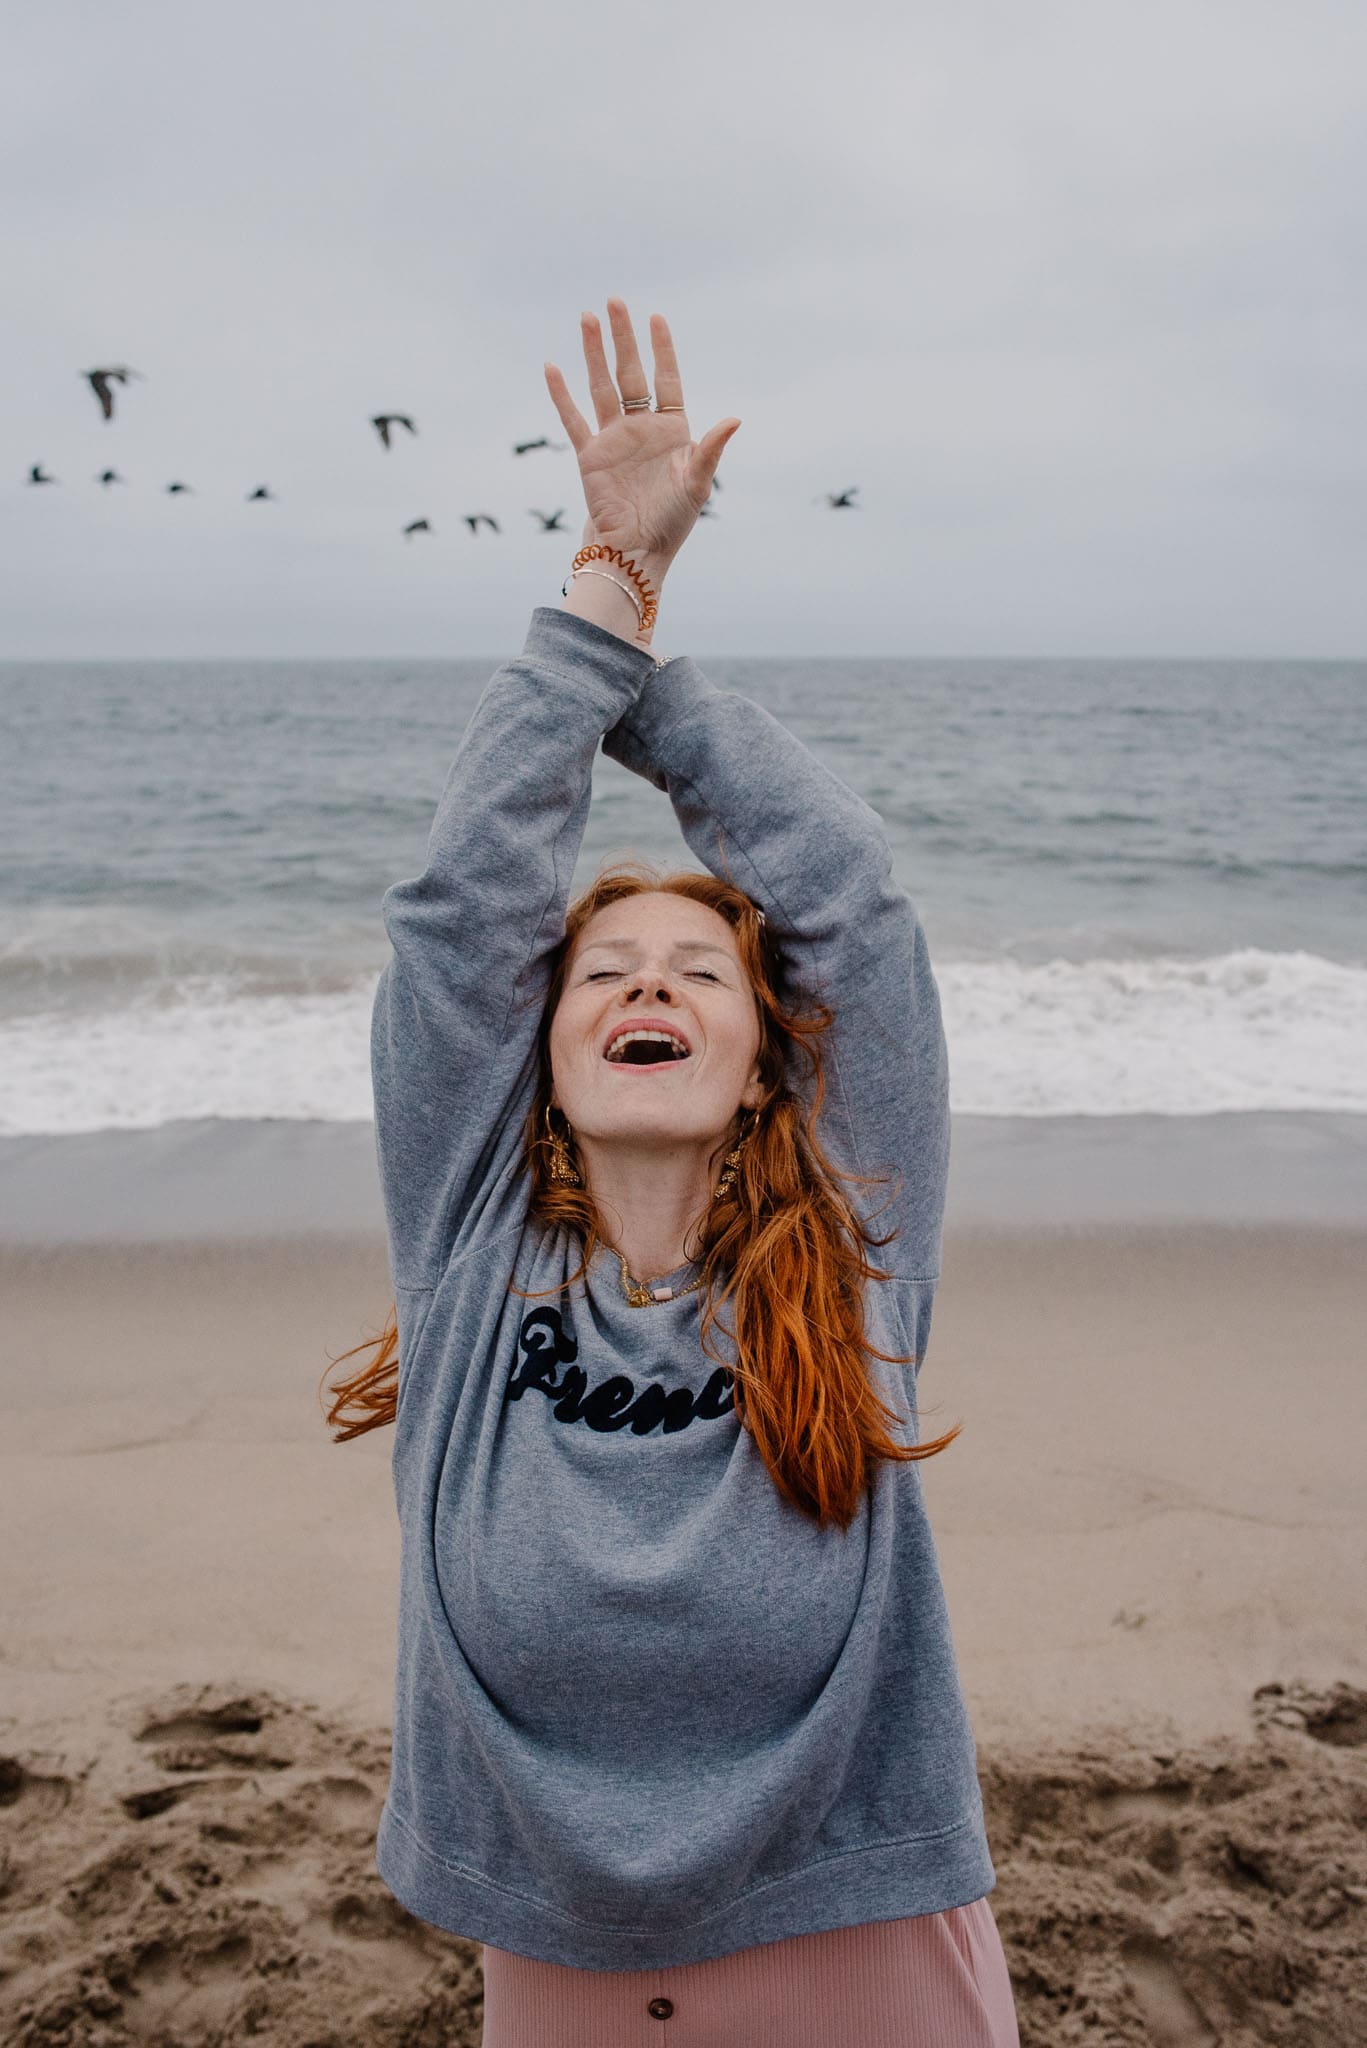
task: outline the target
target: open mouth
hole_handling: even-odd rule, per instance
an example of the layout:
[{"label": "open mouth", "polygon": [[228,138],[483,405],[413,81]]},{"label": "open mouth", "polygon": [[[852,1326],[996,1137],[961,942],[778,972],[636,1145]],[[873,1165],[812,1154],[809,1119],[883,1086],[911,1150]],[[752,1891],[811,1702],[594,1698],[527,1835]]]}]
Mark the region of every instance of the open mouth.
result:
[{"label": "open mouth", "polygon": [[612,1064],[637,1067],[667,1065],[686,1061],[691,1055],[688,1047],[680,1035],[658,1028],[648,1027],[617,1033],[603,1055]]}]

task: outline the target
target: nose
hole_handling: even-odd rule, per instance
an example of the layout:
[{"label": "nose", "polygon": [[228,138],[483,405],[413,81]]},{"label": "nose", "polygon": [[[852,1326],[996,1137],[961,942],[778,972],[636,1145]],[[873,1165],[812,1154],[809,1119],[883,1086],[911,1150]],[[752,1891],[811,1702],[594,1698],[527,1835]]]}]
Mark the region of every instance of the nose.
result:
[{"label": "nose", "polygon": [[[625,992],[625,1001],[629,1004],[635,1003],[650,992],[655,977],[642,977],[634,981]],[[676,999],[666,980],[661,977],[655,984],[653,990],[653,1000],[666,1005],[670,1004]]]}]

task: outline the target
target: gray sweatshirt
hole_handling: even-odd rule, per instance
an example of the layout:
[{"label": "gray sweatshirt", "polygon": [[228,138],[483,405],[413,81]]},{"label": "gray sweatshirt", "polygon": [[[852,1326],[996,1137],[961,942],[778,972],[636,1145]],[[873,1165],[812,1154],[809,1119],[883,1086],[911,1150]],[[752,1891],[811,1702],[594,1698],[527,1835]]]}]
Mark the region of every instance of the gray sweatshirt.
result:
[{"label": "gray sweatshirt", "polygon": [[[667,792],[698,861],[733,878],[764,908],[798,984],[833,1005],[821,1139],[837,1165],[894,1176],[894,1188],[852,1192],[898,1236],[875,1258],[896,1277],[870,1286],[865,1326],[879,1349],[924,1358],[939,1267],[949,1136],[947,1061],[937,988],[916,908],[895,882],[878,817],[760,706],[714,688],[686,656],[664,662],[558,607],[535,609],[522,654],[493,675],[464,733],[440,799],[421,876],[389,887],[381,906],[392,950],[376,991],[371,1038],[377,1141],[399,1327],[400,1369],[392,1464],[402,1543],[392,1767],[375,1853],[384,1883],[418,1917],[469,1938],[551,1962],[596,1969],[667,1968],[799,1934],[948,1909],[994,1888],[970,1729],[917,1465],[878,1461],[872,1495],[848,1530],[821,1529],[782,1498],[735,1411],[729,1373],[700,1349],[698,1292],[640,1310],[628,1305],[610,1252],[571,1288],[578,1244],[530,1221],[520,1139],[535,1080],[535,1036],[588,808],[597,746]],[[914,1365],[873,1368],[902,1442],[917,1442]]]}]

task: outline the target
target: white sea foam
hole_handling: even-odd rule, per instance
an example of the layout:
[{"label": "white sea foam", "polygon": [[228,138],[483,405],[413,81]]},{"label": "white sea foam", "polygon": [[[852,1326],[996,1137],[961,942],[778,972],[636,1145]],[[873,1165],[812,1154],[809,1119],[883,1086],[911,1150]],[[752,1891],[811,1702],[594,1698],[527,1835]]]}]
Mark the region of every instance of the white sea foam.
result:
[{"label": "white sea foam", "polygon": [[[1249,948],[1206,959],[1099,959],[1080,963],[936,962],[950,1054],[952,1107],[960,1113],[1031,1116],[1132,1114],[1199,1115],[1220,1111],[1299,1110],[1367,1111],[1367,967],[1339,964],[1305,952],[1275,953]],[[375,977],[327,994],[241,994],[223,976],[190,978],[123,1007],[20,1016],[0,1025],[0,1135],[148,1128],[183,1118],[368,1120],[373,1113],[369,1066],[369,1024]]]},{"label": "white sea foam", "polygon": [[1340,964],[1303,951],[1279,954],[1248,947],[1208,959],[1099,959],[1083,962],[947,964],[937,970],[950,1053],[952,1106],[967,1113],[1022,1116],[1154,1114],[1197,1115],[1222,1111],[1301,1110],[1367,1112],[1367,967]]}]

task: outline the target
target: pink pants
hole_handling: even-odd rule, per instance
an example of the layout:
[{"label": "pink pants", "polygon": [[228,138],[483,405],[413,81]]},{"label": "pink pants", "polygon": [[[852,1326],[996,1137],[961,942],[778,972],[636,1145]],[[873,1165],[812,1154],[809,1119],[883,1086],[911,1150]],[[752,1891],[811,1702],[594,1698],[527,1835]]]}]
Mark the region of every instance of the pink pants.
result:
[{"label": "pink pants", "polygon": [[989,1902],[985,1899],[941,1912],[792,1937],[708,1961],[657,1970],[597,1971],[550,1964],[484,1945],[484,2048],[1020,2048],[1008,1967]]}]

